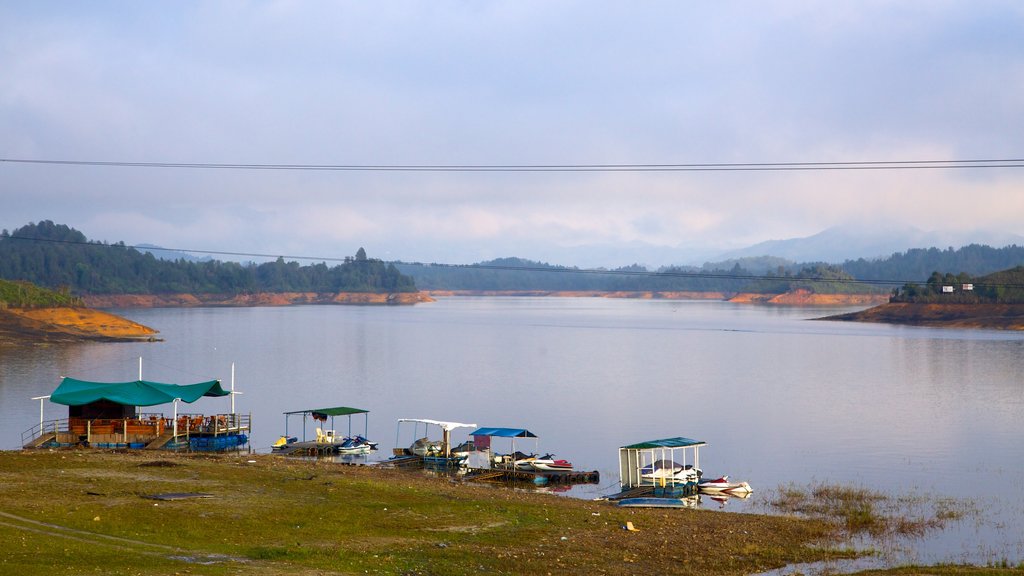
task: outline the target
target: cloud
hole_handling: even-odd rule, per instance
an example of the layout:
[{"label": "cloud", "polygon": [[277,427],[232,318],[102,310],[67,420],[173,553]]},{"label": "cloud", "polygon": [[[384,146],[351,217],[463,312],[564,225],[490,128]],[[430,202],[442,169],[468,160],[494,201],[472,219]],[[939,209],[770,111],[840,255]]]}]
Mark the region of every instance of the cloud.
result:
[{"label": "cloud", "polygon": [[[878,2],[852,6],[783,1],[769,5],[655,2],[637,6],[574,2],[341,4],[337,3],[241,2],[69,6],[59,11],[40,3],[12,3],[0,9],[0,157],[140,161],[310,164],[590,164],[1019,158],[1024,146],[1024,55],[1018,48],[1024,9],[1017,2]],[[927,230],[949,227],[1024,232],[1020,169],[807,172],[543,173],[229,171],[0,165],[0,189],[6,205],[0,228],[48,218],[79,227],[91,237],[219,249],[325,254],[373,243],[394,256],[439,261],[442,255],[517,255],[542,259],[566,247],[627,245],[724,247],[815,233],[834,224],[886,216]]]}]

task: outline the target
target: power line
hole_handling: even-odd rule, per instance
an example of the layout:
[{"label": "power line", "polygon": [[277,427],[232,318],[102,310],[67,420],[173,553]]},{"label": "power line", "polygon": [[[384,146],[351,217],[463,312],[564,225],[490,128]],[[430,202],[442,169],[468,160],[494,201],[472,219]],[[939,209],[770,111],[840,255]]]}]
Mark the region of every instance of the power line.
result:
[{"label": "power line", "polygon": [[[806,276],[779,276],[683,271],[676,269],[657,271],[620,269],[610,270],[604,269],[537,266],[515,266],[503,265],[431,263],[392,261],[387,263],[407,266],[520,272],[531,272],[632,277],[758,281],[801,281],[859,285],[902,286],[908,284],[919,284],[921,280],[872,279],[830,279]],[[258,258],[275,258],[319,262],[351,262],[353,257],[322,257],[194,249],[157,247],[69,240],[38,238],[9,235],[0,238],[23,241],[86,246],[110,249],[133,249],[139,251],[161,251]],[[974,282],[974,286],[1001,286],[1009,288],[1024,288],[1022,284],[981,284]]]},{"label": "power line", "polygon": [[0,163],[92,167],[186,169],[227,170],[326,171],[373,172],[665,172],[820,171],[855,170],[961,169],[1024,168],[1024,158],[969,159],[965,160],[848,161],[832,162],[764,162],[742,163],[686,163],[664,164],[647,163],[625,164],[395,164],[296,164],[155,162],[98,161],[63,159],[0,158]]}]

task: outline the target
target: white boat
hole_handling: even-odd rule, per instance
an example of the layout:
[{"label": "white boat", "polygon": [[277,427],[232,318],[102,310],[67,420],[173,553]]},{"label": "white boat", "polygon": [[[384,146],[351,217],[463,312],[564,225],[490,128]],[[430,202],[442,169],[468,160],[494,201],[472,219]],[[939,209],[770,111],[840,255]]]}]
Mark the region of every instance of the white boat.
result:
[{"label": "white boat", "polygon": [[538,471],[573,471],[573,465],[568,461],[564,459],[555,459],[553,454],[546,454],[545,456],[538,458],[529,461],[531,468]]},{"label": "white boat", "polygon": [[728,474],[719,478],[699,482],[698,487],[701,492],[712,494],[717,493],[725,493],[734,495],[749,494],[753,491],[748,482],[729,482]]},{"label": "white boat", "polygon": [[655,461],[651,464],[642,468],[639,473],[643,479],[652,481],[663,480],[671,480],[676,483],[683,482],[688,482],[697,483],[700,478],[700,470],[689,465],[685,465],[671,460],[661,459]]}]

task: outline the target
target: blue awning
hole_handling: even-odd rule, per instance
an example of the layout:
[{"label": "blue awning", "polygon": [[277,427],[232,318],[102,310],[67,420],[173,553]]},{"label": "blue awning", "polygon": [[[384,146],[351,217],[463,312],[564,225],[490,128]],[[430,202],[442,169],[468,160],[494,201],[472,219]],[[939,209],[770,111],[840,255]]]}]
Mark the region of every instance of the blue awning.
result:
[{"label": "blue awning", "polygon": [[621,447],[623,449],[643,449],[666,448],[677,448],[697,446],[702,446],[707,444],[703,441],[695,440],[689,438],[679,437],[648,441]]},{"label": "blue awning", "polygon": [[481,436],[504,437],[508,438],[527,437],[537,438],[537,436],[531,432],[525,429],[484,427],[468,434],[471,436]]}]

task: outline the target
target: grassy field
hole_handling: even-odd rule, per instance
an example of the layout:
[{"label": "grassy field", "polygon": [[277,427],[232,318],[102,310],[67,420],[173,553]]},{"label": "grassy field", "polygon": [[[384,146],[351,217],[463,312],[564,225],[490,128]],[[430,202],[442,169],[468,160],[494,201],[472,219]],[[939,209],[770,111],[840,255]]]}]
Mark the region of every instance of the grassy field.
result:
[{"label": "grassy field", "polygon": [[[789,517],[692,510],[620,509],[606,502],[583,501],[498,486],[465,484],[420,472],[340,465],[263,455],[180,455],[152,452],[119,453],[69,450],[0,452],[0,573],[30,576],[60,574],[240,574],[301,575],[324,574],[748,574],[792,564],[853,556],[841,543],[842,523]],[[940,567],[894,574],[1023,574],[1021,570]],[[201,493],[209,497],[157,501],[150,496],[171,493]],[[631,521],[637,532],[622,528]]]}]

